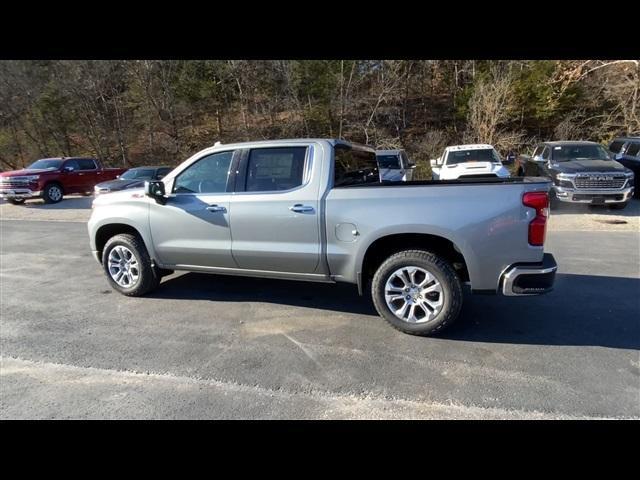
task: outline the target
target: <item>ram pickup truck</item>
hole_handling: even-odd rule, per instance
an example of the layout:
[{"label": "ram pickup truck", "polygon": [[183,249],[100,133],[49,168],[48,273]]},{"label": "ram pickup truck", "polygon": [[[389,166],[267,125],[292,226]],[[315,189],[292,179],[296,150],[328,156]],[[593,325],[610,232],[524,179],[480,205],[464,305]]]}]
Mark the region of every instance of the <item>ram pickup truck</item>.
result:
[{"label": "ram pickup truck", "polygon": [[634,173],[619,162],[611,159],[609,153],[599,143],[582,141],[556,141],[540,143],[536,146],[531,157],[523,155],[517,158],[515,167],[519,176],[541,176],[549,178],[554,181],[549,198],[553,207],[557,202],[584,203],[594,205],[607,205],[618,210],[626,207],[634,192]]},{"label": "ram pickup truck", "polygon": [[14,204],[20,204],[29,198],[41,198],[47,203],[56,203],[62,200],[64,195],[74,193],[89,194],[93,193],[94,186],[101,182],[114,179],[127,170],[118,168],[103,168],[100,162],[93,158],[68,157],[66,158],[48,158],[39,160],[22,170],[4,172],[0,173],[0,198],[4,198]]},{"label": "ram pickup truck", "polygon": [[218,145],[201,151],[179,165],[160,181],[147,181],[144,188],[96,196],[88,226],[91,249],[112,288],[127,296],[140,296],[158,287],[162,277],[176,270],[318,282],[345,282],[357,285],[360,294],[370,292],[377,312],[396,328],[406,333],[424,335],[439,331],[456,319],[462,305],[464,283],[477,293],[500,293],[511,296],[539,294],[551,290],[557,266],[552,255],[544,252],[550,181],[544,178],[488,178],[447,181],[381,182],[374,149],[340,140],[300,139]]},{"label": "ram pickup truck", "polygon": [[432,180],[451,180],[463,178],[493,178],[497,177],[504,178],[511,176],[509,172],[503,165],[500,156],[492,145],[484,144],[468,144],[447,147],[441,156],[436,159],[431,160],[432,176]]}]

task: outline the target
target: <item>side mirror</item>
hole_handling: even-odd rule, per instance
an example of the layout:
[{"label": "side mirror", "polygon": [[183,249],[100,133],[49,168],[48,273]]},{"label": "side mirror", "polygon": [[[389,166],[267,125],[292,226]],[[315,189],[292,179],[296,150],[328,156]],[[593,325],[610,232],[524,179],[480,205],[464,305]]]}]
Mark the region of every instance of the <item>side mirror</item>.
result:
[{"label": "side mirror", "polygon": [[144,189],[145,195],[150,197],[154,199],[157,203],[162,204],[166,204],[166,200],[164,184],[162,181],[145,181],[144,185]]},{"label": "side mirror", "polygon": [[618,160],[622,159],[623,155],[622,153],[618,153],[614,155],[614,160]]},{"label": "side mirror", "polygon": [[430,162],[431,167],[435,167],[438,166],[438,159],[431,159]]},{"label": "side mirror", "polygon": [[74,167],[72,166],[67,166],[63,167],[63,172],[68,173],[70,173],[74,171]]},{"label": "side mirror", "polygon": [[539,162],[543,162],[545,161],[542,157],[541,155],[536,155],[532,157],[533,161]]}]

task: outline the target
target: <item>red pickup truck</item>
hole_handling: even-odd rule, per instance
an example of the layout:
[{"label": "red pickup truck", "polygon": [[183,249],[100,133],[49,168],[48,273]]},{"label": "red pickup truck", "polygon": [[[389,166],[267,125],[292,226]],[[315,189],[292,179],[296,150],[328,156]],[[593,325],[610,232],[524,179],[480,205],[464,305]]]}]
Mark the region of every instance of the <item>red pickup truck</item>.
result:
[{"label": "red pickup truck", "polygon": [[56,203],[62,200],[63,195],[75,193],[90,194],[96,184],[114,179],[127,170],[119,168],[103,168],[98,159],[81,157],[65,157],[63,158],[48,158],[38,160],[25,169],[0,173],[0,198],[4,198],[14,204],[21,204],[28,198],[42,198],[45,203]]}]

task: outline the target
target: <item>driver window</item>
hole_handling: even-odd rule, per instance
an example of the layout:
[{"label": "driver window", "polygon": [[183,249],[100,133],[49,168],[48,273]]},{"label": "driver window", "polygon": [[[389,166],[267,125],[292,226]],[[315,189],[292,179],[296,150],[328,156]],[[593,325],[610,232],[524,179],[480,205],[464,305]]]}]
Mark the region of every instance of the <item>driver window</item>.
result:
[{"label": "driver window", "polygon": [[74,160],[69,160],[65,162],[64,166],[65,168],[70,167],[75,171],[79,170],[79,164],[77,160],[73,159]]},{"label": "driver window", "polygon": [[212,154],[204,157],[193,164],[180,174],[176,179],[174,186],[174,193],[224,193],[227,189],[227,181],[229,174],[233,151]]},{"label": "driver window", "polygon": [[542,153],[542,159],[547,160],[549,157],[550,150],[549,147],[545,147],[545,148]]}]

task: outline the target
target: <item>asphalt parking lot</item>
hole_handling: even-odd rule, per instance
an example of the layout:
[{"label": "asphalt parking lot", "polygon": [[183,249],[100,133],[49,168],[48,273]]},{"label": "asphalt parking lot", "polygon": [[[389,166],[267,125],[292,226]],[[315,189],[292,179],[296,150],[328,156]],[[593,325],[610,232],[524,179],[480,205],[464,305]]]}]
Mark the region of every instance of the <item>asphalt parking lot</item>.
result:
[{"label": "asphalt parking lot", "polygon": [[413,337],[393,330],[349,285],[328,285],[186,273],[177,273],[164,279],[160,288],[145,298],[127,298],[112,291],[90,253],[85,222],[88,217],[91,198],[76,197],[51,206],[29,201],[26,206],[0,205],[0,418],[303,418],[509,418],[640,418],[640,201],[636,200],[623,212],[567,206],[552,215],[546,246],[560,264],[555,290],[546,296],[525,298],[467,295],[461,317],[449,330],[434,338]]}]

